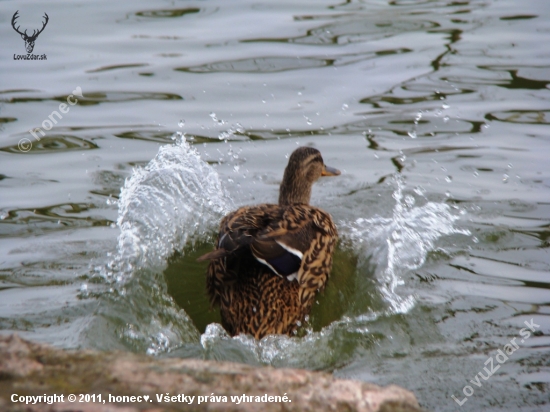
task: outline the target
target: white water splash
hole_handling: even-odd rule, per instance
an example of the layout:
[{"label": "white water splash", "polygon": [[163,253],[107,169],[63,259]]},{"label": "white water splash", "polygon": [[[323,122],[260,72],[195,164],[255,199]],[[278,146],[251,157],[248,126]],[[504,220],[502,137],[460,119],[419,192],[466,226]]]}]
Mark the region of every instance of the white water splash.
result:
[{"label": "white water splash", "polygon": [[[221,215],[226,213],[234,206],[222,186],[217,172],[199,157],[198,152],[187,143],[182,133],[175,133],[175,144],[161,146],[155,158],[144,168],[135,168],[122,189],[119,204],[118,225],[120,229],[117,252],[108,264],[100,269],[100,273],[104,278],[116,282],[107,294],[103,295],[103,302],[98,311],[113,329],[119,330],[119,337],[126,347],[154,355],[172,350],[185,342],[196,341],[198,333],[189,317],[173,300],[168,294],[161,274],[167,263],[167,259],[176,251],[182,252],[186,244],[195,240],[208,232],[217,225]],[[100,320],[97,327],[103,327]]]},{"label": "white water splash", "polygon": [[401,177],[395,177],[397,187],[392,196],[396,201],[392,216],[387,218],[377,216],[369,219],[359,218],[355,222],[342,224],[342,235],[350,239],[353,246],[362,254],[367,254],[373,258],[373,262],[376,266],[376,274],[380,283],[380,290],[385,299],[390,303],[390,311],[394,313],[407,313],[414,305],[415,301],[413,296],[400,296],[397,291],[398,286],[403,285],[402,275],[409,271],[417,269],[425,263],[428,253],[435,248],[435,243],[440,237],[454,234],[471,235],[469,230],[454,228],[454,222],[460,218],[459,214],[455,213],[449,205],[442,203],[428,202],[422,206],[415,207],[415,198],[409,195],[403,196],[404,183]]},{"label": "white water splash", "polygon": [[239,358],[248,363],[254,363],[279,367],[292,367],[314,369],[324,369],[331,365],[337,364],[343,361],[342,356],[343,348],[350,346],[350,332],[365,336],[369,334],[368,324],[378,318],[380,314],[371,313],[354,317],[345,317],[330,324],[317,333],[309,329],[304,337],[291,337],[284,335],[268,335],[258,341],[250,335],[239,335],[231,338],[222,326],[216,323],[209,324],[200,339],[201,344],[205,351],[205,358],[223,360]]},{"label": "white water splash", "polygon": [[126,180],[119,202],[118,225],[121,231],[118,241],[118,250],[117,265],[123,273],[129,273],[137,268],[162,269],[167,259],[176,250],[181,251],[187,242],[204,233],[215,225],[221,215],[228,212],[233,205],[231,200],[221,185],[217,172],[209,165],[201,159],[197,151],[188,144],[181,133],[177,133],[176,144],[160,146],[157,156],[144,168],[135,168],[131,177]]}]

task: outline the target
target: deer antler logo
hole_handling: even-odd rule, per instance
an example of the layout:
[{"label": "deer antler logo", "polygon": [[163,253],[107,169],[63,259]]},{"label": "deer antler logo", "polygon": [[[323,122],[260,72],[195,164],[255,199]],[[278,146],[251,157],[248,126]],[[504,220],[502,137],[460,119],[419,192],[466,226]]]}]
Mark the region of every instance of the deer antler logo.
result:
[{"label": "deer antler logo", "polygon": [[18,33],[19,33],[25,42],[25,46],[28,54],[32,53],[34,48],[35,42],[39,34],[43,31],[47,24],[49,20],[48,14],[44,13],[45,20],[41,29],[37,31],[38,30],[33,30],[33,34],[30,36],[27,35],[27,30],[24,32],[19,31],[19,26],[15,28],[16,20],[18,17],[18,11],[16,11],[13,16],[11,21],[13,29]]}]

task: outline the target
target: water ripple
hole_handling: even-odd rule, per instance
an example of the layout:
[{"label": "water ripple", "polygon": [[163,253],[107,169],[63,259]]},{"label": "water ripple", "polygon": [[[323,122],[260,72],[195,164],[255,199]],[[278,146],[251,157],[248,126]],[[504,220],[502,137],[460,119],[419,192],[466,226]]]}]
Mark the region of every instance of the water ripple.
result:
[{"label": "water ripple", "polygon": [[40,139],[40,141],[33,141],[29,151],[22,151],[18,145],[0,147],[0,151],[17,154],[49,154],[53,152],[62,152],[98,149],[98,146],[90,141],[71,135],[60,134],[56,135],[51,135]]}]

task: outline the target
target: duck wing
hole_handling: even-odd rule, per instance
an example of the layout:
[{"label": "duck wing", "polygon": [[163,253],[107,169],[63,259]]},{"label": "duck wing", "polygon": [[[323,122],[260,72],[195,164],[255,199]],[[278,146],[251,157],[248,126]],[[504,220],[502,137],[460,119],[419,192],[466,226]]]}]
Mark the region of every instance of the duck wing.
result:
[{"label": "duck wing", "polygon": [[[243,207],[228,215],[221,222],[216,250],[200,257],[198,261],[218,259],[232,254],[248,245],[252,254],[258,261],[266,265],[276,274],[291,280],[297,278],[300,283],[314,290],[321,289],[326,281],[332,264],[332,253],[337,237],[337,231],[331,218],[327,213],[317,208],[307,205],[295,205],[283,206],[267,204],[259,206]],[[311,280],[309,274],[310,269],[317,273],[316,280]],[[324,265],[329,267],[327,271],[322,269]]]},{"label": "duck wing", "polygon": [[245,247],[249,247],[252,254],[258,261],[267,266],[278,275],[284,277],[297,273],[304,253],[292,243],[287,246],[285,242],[280,242],[278,237],[273,238],[264,236],[275,229],[279,229],[279,222],[286,219],[286,208],[278,205],[265,204],[260,206],[243,207],[227,215],[220,224],[217,245],[215,250],[200,257],[198,261],[219,259],[233,254]]},{"label": "duck wing", "polygon": [[259,234],[263,230],[268,226],[271,221],[277,219],[279,206],[275,205],[270,205],[267,204],[258,206],[248,206],[242,207],[224,217],[220,223],[218,237],[215,250],[199,257],[198,261],[218,259],[229,255],[235,252],[242,247],[249,246]]},{"label": "duck wing", "polygon": [[301,264],[297,273],[296,277],[300,286],[300,300],[302,305],[307,306],[311,305],[316,292],[324,289],[332,266],[332,256],[338,237],[338,232],[330,215],[322,210],[308,205],[294,205],[285,211],[284,218],[269,227],[267,233],[263,234],[263,238],[273,239],[287,250],[296,249],[302,252]]}]

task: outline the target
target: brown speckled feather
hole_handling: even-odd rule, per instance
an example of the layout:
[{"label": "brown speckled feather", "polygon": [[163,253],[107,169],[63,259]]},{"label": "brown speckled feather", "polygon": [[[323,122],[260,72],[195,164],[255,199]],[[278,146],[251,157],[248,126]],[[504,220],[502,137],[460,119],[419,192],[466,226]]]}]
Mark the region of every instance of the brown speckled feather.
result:
[{"label": "brown speckled feather", "polygon": [[232,335],[243,333],[252,335],[259,339],[267,334],[286,334],[291,335],[309,312],[316,292],[323,289],[328,278],[332,264],[332,254],[337,238],[337,231],[330,216],[320,209],[307,205],[280,206],[276,205],[261,205],[254,207],[243,207],[225,217],[221,222],[219,240],[225,233],[242,231],[246,231],[254,237],[287,243],[292,247],[301,251],[304,257],[297,275],[297,280],[290,281],[277,275],[270,269],[255,258],[246,246],[222,258],[211,260],[207,274],[207,288],[212,304],[220,306],[223,326]]}]

